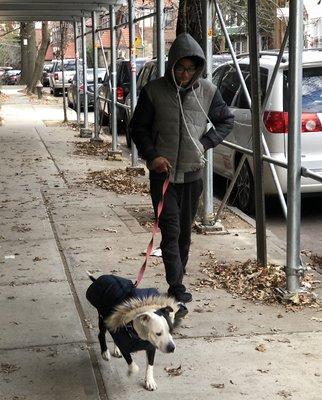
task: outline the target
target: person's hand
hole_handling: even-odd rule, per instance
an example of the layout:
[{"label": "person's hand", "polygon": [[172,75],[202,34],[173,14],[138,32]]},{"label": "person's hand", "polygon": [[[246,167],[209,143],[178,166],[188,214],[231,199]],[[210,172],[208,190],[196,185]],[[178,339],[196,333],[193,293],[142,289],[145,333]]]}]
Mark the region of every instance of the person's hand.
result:
[{"label": "person's hand", "polygon": [[157,173],[170,172],[171,168],[171,164],[170,163],[165,157],[159,156],[160,157],[156,157],[152,162],[152,169],[156,171]]}]

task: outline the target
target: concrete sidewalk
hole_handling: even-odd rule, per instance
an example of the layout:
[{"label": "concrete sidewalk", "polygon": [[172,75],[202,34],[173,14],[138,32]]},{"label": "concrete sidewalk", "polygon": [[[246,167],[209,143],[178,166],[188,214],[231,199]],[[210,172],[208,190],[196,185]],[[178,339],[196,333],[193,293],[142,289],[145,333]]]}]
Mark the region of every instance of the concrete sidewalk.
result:
[{"label": "concrete sidewalk", "polygon": [[[322,372],[321,359],[322,337],[322,309],[307,308],[297,312],[287,312],[283,306],[267,306],[243,300],[224,291],[194,285],[203,275],[200,265],[205,259],[204,253],[210,249],[219,260],[230,262],[256,258],[254,227],[242,222],[242,229],[229,229],[225,235],[193,235],[192,251],[186,281],[192,291],[194,300],[188,306],[190,312],[175,336],[177,348],[173,356],[156,352],[155,379],[158,385],[158,391],[148,392],[143,387],[146,356],[141,352],[133,357],[141,369],[137,376],[128,379],[125,360],[112,358],[109,363],[101,359],[97,338],[96,312],[86,301],[85,292],[89,284],[86,269],[96,274],[114,273],[134,280],[143,259],[142,254],[150,239],[150,234],[133,216],[129,209],[150,206],[150,197],[139,195],[120,195],[81,183],[86,172],[109,168],[124,168],[130,164],[127,154],[122,161],[106,161],[102,157],[78,156],[74,154],[75,142],[81,141],[73,130],[63,127],[46,127],[42,120],[54,120],[62,112],[56,107],[29,103],[25,96],[10,88],[8,102],[1,107],[0,114],[4,120],[0,130],[0,337],[0,400],[83,400],[172,399],[269,400],[273,399],[322,400]],[[152,259],[147,269],[142,286],[157,287],[162,291],[167,290],[162,263]],[[272,234],[268,236],[269,261],[285,264],[285,253],[283,247]],[[170,377],[165,369],[180,367],[183,374]]]}]

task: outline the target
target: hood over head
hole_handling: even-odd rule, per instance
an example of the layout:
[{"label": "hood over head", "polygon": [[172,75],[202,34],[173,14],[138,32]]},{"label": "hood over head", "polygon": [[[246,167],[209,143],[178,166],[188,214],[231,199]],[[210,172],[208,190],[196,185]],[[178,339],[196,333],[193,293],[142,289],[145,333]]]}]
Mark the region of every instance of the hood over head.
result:
[{"label": "hood over head", "polygon": [[200,46],[194,38],[190,34],[186,33],[180,33],[177,37],[171,46],[169,51],[167,68],[166,72],[166,76],[177,85],[174,76],[174,67],[177,62],[182,58],[191,57],[195,59],[197,64],[197,69],[190,82],[189,87],[201,76],[204,71],[206,63],[204,52]]}]

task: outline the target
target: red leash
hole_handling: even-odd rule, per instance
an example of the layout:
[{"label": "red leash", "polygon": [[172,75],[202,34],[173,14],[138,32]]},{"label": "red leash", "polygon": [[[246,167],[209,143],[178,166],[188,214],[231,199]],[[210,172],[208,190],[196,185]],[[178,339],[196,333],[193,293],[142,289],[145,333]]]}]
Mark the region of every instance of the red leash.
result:
[{"label": "red leash", "polygon": [[144,273],[147,265],[147,262],[150,256],[153,249],[154,237],[158,229],[159,218],[163,208],[164,202],[164,197],[170,182],[168,177],[167,177],[163,184],[162,191],[162,196],[157,208],[157,217],[153,225],[152,232],[152,236],[147,248],[146,253],[145,259],[140,269],[135,283],[135,288],[139,285],[143,278]]}]

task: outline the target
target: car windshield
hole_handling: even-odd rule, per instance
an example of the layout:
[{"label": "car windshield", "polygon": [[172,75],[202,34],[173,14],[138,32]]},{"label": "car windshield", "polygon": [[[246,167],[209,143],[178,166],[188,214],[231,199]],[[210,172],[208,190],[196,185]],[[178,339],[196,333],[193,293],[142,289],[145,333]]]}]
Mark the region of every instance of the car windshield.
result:
[{"label": "car windshield", "polygon": [[[302,94],[302,112],[317,113],[322,113],[322,67],[312,67],[303,69]],[[288,71],[285,71],[284,75],[285,77],[285,82],[284,88],[285,94],[285,100],[289,99],[288,98]],[[288,111],[288,102],[286,101],[284,105],[284,109]]]},{"label": "car windshield", "polygon": [[[104,68],[98,68],[97,71],[99,83],[102,82],[103,79],[106,72],[106,69]],[[87,69],[87,83],[93,83],[94,81],[93,69],[91,68],[89,69]],[[83,72],[81,69],[79,72],[79,78],[81,83],[83,83]],[[74,77],[74,81],[76,81],[76,74]]]},{"label": "car windshield", "polygon": [[[64,70],[67,71],[74,71],[75,69],[75,63],[73,62],[69,62],[71,63],[64,63]],[[61,63],[57,65],[57,71],[62,71],[62,67]]]}]

